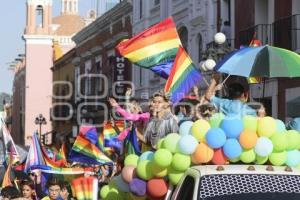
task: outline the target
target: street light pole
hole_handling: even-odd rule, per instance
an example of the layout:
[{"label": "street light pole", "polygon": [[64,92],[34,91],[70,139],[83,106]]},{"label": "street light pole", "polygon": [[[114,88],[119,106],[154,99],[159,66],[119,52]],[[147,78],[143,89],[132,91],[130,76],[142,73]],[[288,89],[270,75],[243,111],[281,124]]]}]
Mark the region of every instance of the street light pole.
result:
[{"label": "street light pole", "polygon": [[48,124],[47,123],[45,117],[41,114],[39,114],[35,119],[35,124],[38,125],[39,125],[39,134],[38,132],[39,139],[41,139],[42,131],[42,125]]}]

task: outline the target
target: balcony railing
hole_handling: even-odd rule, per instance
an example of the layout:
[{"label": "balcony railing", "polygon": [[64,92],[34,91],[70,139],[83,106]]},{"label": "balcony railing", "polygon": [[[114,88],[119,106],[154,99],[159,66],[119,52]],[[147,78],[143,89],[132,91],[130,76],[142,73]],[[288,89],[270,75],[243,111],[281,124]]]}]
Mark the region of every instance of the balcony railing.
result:
[{"label": "balcony railing", "polygon": [[248,28],[244,30],[240,31],[238,41],[239,39],[238,44],[243,45],[249,45],[252,39],[253,39],[254,33],[256,33],[256,39],[258,39],[261,41],[262,45],[266,45],[267,44],[272,45],[273,39],[272,29],[272,25],[270,24],[258,24],[258,25],[251,27]]},{"label": "balcony railing", "polygon": [[297,51],[300,52],[300,14],[296,14],[298,15],[293,15],[292,18],[292,30],[291,30],[292,32],[291,37],[292,35],[292,49],[293,51]]},{"label": "balcony railing", "polygon": [[290,16],[288,17],[282,18],[278,20],[273,23],[274,42],[274,46],[275,46],[287,49],[292,49],[292,16]]}]

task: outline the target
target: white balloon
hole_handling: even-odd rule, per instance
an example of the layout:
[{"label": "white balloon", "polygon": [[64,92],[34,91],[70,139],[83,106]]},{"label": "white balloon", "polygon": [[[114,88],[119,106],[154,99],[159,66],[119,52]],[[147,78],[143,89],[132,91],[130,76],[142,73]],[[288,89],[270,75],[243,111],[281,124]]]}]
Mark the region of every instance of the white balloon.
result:
[{"label": "white balloon", "polygon": [[208,70],[205,65],[205,61],[201,61],[199,64],[201,70],[203,71],[207,71]]},{"label": "white balloon", "polygon": [[224,34],[221,32],[217,33],[214,35],[214,41],[218,44],[223,44],[226,40],[226,38],[225,34]]},{"label": "white balloon", "polygon": [[205,68],[208,70],[213,70],[216,64],[216,62],[212,59],[207,59],[205,62]]}]

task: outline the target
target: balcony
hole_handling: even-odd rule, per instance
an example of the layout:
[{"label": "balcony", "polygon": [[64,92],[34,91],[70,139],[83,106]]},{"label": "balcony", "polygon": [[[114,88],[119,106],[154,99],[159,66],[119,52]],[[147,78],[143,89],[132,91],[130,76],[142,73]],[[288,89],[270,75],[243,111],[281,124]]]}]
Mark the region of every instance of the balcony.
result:
[{"label": "balcony", "polygon": [[288,17],[282,18],[278,20],[273,23],[274,41],[274,46],[292,50],[292,16],[290,16]]},{"label": "balcony", "polygon": [[253,39],[254,33],[256,33],[256,39],[259,39],[263,45],[270,44],[268,45],[272,45],[273,39],[272,29],[272,25],[270,24],[258,24],[258,25],[251,27],[248,28],[239,32],[238,44],[243,45],[249,45],[252,39]]}]

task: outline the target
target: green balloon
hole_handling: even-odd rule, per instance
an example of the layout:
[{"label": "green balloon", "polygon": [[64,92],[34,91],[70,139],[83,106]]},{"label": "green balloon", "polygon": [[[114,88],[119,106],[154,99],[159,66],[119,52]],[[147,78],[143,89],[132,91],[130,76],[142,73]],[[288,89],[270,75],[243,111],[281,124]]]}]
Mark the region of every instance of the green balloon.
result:
[{"label": "green balloon", "polygon": [[240,160],[239,156],[238,158],[229,159],[230,163],[236,163],[240,161]]},{"label": "green balloon", "polygon": [[121,200],[122,198],[119,192],[116,188],[112,187],[110,187],[110,189],[105,198],[102,199],[107,200]]},{"label": "green balloon", "polygon": [[287,135],[285,134],[280,133],[276,133],[272,135],[271,140],[273,144],[273,151],[276,152],[281,152],[286,150],[288,146],[288,142]]},{"label": "green balloon", "polygon": [[248,116],[244,116],[243,119],[243,123],[245,131],[246,129],[251,130],[255,132],[257,131],[257,124],[258,120],[257,117],[246,115]]},{"label": "green balloon", "polygon": [[110,190],[110,189],[109,185],[106,185],[102,187],[100,191],[100,195],[102,199],[105,199],[107,196]]},{"label": "green balloon", "polygon": [[164,138],[163,138],[159,140],[156,146],[158,150],[159,149],[164,148],[164,144],[163,146],[164,142]]},{"label": "green balloon", "polygon": [[142,161],[138,163],[137,168],[137,175],[141,178],[145,180],[150,180],[153,176],[152,169],[152,165],[151,161],[147,160],[142,160]]},{"label": "green balloon", "polygon": [[284,165],[286,161],[287,157],[287,155],[286,151],[282,151],[284,152],[273,152],[273,153],[269,155],[269,159],[272,164],[272,165],[279,166]]},{"label": "green balloon", "polygon": [[128,155],[125,159],[124,164],[126,166],[132,165],[130,166],[135,166],[135,167],[137,166],[139,157],[138,156],[134,154],[132,154]]},{"label": "green balloon", "polygon": [[171,152],[173,153],[177,152],[178,149],[177,145],[180,138],[180,135],[176,133],[170,133],[172,134],[168,134],[164,139],[163,146]]},{"label": "green balloon", "polygon": [[184,172],[178,171],[174,169],[171,166],[168,170],[168,176],[169,180],[172,185],[177,185],[184,174]]},{"label": "green balloon", "polygon": [[274,118],[270,117],[266,116],[268,117],[264,117],[258,120],[257,128],[257,132],[260,137],[262,137],[262,136],[270,138],[277,130],[277,126],[276,122]]},{"label": "green balloon", "polygon": [[158,150],[154,153],[153,160],[156,165],[162,168],[166,168],[171,165],[172,159],[172,153],[167,149],[160,149]]},{"label": "green balloon", "polygon": [[172,168],[176,170],[184,172],[187,168],[188,169],[191,164],[191,157],[189,155],[179,154],[181,153],[177,153],[173,156],[172,163]]},{"label": "green balloon", "polygon": [[259,165],[265,164],[268,160],[268,156],[264,157],[257,155],[256,154],[256,158],[255,163]]},{"label": "green balloon", "polygon": [[168,168],[163,168],[158,166],[154,163],[152,163],[152,172],[155,177],[159,177],[161,178],[167,176],[168,170]]},{"label": "green balloon", "polygon": [[300,135],[297,131],[293,130],[290,130],[286,132],[286,133],[288,144],[287,150],[295,150],[299,147],[300,139]]},{"label": "green balloon", "polygon": [[213,114],[211,118],[210,117],[209,121],[211,128],[216,128],[220,127],[220,125],[225,116],[224,115],[223,113],[217,113]]},{"label": "green balloon", "polygon": [[251,150],[244,150],[240,156],[240,160],[244,163],[251,163],[255,161],[256,155],[253,149],[249,149]]}]

